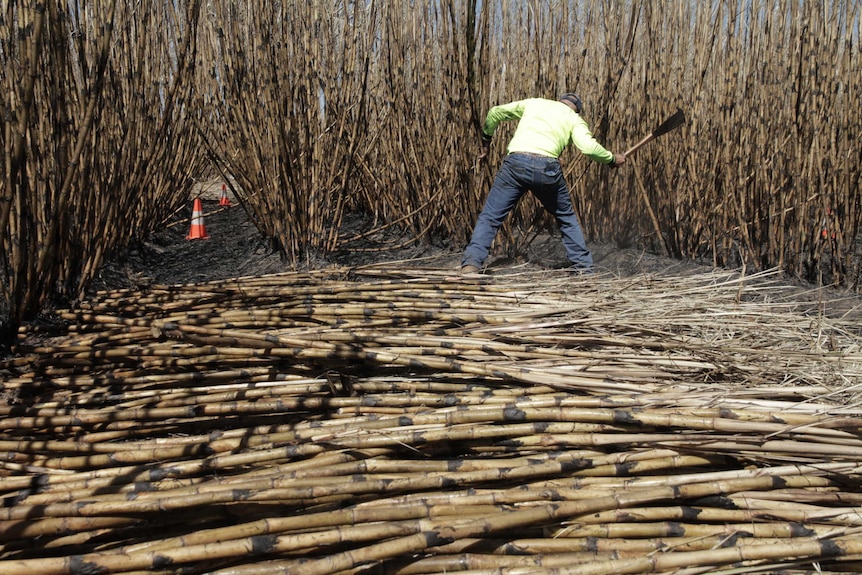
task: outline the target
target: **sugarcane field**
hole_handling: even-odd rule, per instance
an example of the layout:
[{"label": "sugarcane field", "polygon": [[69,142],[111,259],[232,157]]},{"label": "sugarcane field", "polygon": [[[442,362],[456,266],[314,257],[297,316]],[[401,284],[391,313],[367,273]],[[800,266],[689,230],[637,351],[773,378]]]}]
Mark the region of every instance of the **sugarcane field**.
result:
[{"label": "sugarcane field", "polygon": [[197,574],[397,575],[862,574],[862,2],[614,0],[248,1],[3,0],[0,16],[3,175],[0,192],[0,575]]}]

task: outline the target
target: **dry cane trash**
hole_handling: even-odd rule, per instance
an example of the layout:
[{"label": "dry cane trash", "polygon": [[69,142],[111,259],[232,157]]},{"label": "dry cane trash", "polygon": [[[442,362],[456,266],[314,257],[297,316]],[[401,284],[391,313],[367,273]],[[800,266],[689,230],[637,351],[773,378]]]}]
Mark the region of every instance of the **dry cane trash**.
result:
[{"label": "dry cane trash", "polygon": [[2,362],[5,401],[0,414],[0,573],[144,573],[549,573],[727,572],[731,569],[794,572],[858,570],[862,554],[862,426],[856,386],[862,373],[861,335],[850,317],[815,315],[783,288],[769,272],[746,278],[729,272],[680,277],[651,276],[638,283],[613,277],[572,278],[562,271],[507,273],[465,284],[446,270],[393,273],[372,266],[198,284],[99,293],[76,308],[60,312],[57,324],[23,328],[16,354]]}]

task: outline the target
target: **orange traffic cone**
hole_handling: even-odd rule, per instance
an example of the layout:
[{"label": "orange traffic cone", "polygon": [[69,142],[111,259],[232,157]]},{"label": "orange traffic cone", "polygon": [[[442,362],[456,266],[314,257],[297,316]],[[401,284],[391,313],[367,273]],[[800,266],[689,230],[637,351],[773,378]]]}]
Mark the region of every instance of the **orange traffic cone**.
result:
[{"label": "orange traffic cone", "polygon": [[230,206],[231,204],[226,192],[226,188],[225,184],[222,184],[221,192],[221,196],[219,200],[219,206]]},{"label": "orange traffic cone", "polygon": [[202,207],[200,199],[196,198],[194,201],[190,231],[186,238],[187,240],[198,239],[208,239],[209,237],[206,231],[203,218]]},{"label": "orange traffic cone", "polygon": [[[821,238],[825,240],[830,238],[830,233],[828,227],[828,221],[832,216],[832,212],[831,207],[827,209],[826,217],[823,218],[822,225]],[[836,239],[836,233],[833,231],[831,234],[831,239]]]}]

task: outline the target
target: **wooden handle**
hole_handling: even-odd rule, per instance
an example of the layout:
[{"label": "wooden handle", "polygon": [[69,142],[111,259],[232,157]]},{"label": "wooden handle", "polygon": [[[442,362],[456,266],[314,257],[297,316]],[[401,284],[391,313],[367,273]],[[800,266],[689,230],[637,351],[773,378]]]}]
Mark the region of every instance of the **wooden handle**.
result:
[{"label": "wooden handle", "polygon": [[628,150],[625,153],[626,156],[634,152],[654,138],[654,132],[645,137],[640,141],[633,146]]}]

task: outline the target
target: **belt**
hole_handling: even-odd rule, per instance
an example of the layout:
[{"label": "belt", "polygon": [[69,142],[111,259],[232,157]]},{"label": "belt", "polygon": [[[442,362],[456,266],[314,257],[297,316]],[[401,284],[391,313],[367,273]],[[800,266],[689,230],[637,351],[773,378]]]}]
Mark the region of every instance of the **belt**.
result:
[{"label": "belt", "polygon": [[523,151],[514,151],[510,155],[518,154],[523,155],[548,159],[557,159],[557,158],[543,154],[536,153]]}]

